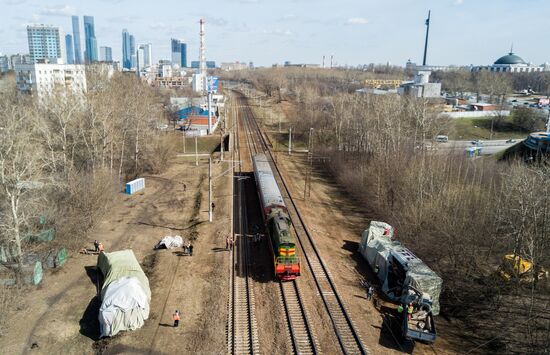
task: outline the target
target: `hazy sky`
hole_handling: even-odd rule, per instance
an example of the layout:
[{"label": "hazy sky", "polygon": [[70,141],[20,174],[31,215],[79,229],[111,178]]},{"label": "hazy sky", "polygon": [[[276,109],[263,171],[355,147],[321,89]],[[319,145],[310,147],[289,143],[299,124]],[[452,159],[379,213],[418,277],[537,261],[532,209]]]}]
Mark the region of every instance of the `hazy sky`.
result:
[{"label": "hazy sky", "polygon": [[512,41],[515,53],[538,65],[550,60],[550,48],[547,44],[548,18],[550,11],[550,0],[294,0],[197,0],[193,1],[159,0],[154,1],[126,0],[50,1],[28,0],[0,0],[0,53],[7,54],[29,51],[25,26],[33,22],[61,26],[66,33],[72,33],[70,15],[94,15],[98,46],[111,46],[115,60],[121,58],[121,32],[124,27],[136,37],[136,43],[152,43],[154,60],[170,58],[170,37],[179,38],[188,41],[188,61],[198,59],[199,26],[198,22],[201,17],[206,19],[206,33],[207,59],[218,62],[233,61],[252,61],[257,65],[267,65],[288,60],[294,63],[321,63],[323,55],[333,55],[337,64],[387,63],[402,65],[409,59],[421,63],[425,30],[424,23],[428,10],[432,9],[432,15],[428,64],[436,65],[459,64],[489,64],[509,51]]}]

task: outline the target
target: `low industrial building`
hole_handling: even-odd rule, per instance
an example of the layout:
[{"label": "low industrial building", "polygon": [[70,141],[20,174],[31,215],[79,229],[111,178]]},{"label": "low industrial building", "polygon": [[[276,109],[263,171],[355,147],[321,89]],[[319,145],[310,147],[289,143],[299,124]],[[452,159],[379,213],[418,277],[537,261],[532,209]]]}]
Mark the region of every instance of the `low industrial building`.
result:
[{"label": "low industrial building", "polygon": [[249,69],[249,65],[248,67],[247,63],[244,63],[237,61],[238,62],[225,63],[221,63],[220,65],[220,69],[224,71],[228,71],[241,70]]},{"label": "low industrial building", "polygon": [[427,98],[437,98],[441,97],[441,83],[430,83],[429,80],[432,71],[426,69],[423,67],[417,67],[415,74],[414,81],[410,82],[406,82],[401,85],[397,90],[399,95]]}]

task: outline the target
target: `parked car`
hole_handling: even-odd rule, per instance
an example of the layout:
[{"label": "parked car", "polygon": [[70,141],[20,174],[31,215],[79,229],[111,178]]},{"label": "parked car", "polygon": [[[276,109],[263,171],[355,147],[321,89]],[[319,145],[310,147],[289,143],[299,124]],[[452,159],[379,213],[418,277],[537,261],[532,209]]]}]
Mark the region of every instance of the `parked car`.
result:
[{"label": "parked car", "polygon": [[511,139],[513,138],[506,140],[506,143],[511,144],[512,143],[516,143],[517,142],[516,139]]}]

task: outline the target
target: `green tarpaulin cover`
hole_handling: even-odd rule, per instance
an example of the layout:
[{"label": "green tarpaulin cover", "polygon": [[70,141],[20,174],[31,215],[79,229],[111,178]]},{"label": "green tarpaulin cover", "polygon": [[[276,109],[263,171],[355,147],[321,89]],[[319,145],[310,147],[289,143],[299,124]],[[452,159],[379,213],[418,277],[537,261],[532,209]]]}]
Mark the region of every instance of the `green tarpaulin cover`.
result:
[{"label": "green tarpaulin cover", "polygon": [[136,258],[132,250],[124,250],[108,253],[100,253],[98,257],[98,267],[104,276],[104,281],[102,289],[102,298],[104,293],[109,284],[123,277],[136,277],[140,282],[149,299],[151,295],[148,280]]}]

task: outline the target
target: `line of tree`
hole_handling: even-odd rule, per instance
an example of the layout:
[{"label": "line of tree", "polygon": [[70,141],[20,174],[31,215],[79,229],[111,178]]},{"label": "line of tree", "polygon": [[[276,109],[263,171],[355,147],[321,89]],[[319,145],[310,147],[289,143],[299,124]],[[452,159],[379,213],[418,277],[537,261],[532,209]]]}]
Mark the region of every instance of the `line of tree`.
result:
[{"label": "line of tree", "polygon": [[[439,117],[428,100],[393,96],[373,96],[354,93],[342,82],[347,79],[329,71],[289,71],[273,70],[272,74],[283,97],[271,92],[274,101],[287,100],[292,104],[288,117],[296,139],[307,141],[308,133],[313,127],[314,155],[328,157],[319,168],[326,170],[360,203],[365,211],[373,211],[373,218],[380,218],[395,226],[400,240],[444,278],[444,291],[441,297],[443,315],[461,320],[476,332],[461,328],[457,333],[487,351],[533,353],[550,347],[550,318],[547,311],[550,301],[548,282],[540,282],[537,272],[529,283],[520,282],[519,276],[509,283],[498,277],[497,269],[506,254],[519,255],[532,261],[536,270],[550,267],[550,217],[550,171],[543,166],[527,165],[520,162],[497,163],[493,158],[470,160],[461,153],[456,154],[430,151],[426,143],[441,132],[445,132],[449,122]],[[477,75],[479,93],[501,99],[504,92],[501,88],[508,77]],[[270,77],[270,70],[265,70],[255,79],[253,71],[247,80],[265,92],[265,79]],[[454,335],[448,338],[462,352],[464,343]]]},{"label": "line of tree", "polygon": [[19,282],[23,266],[26,246],[24,236],[36,232],[41,227],[37,221],[41,218],[56,230],[58,239],[69,245],[81,245],[88,231],[108,210],[115,194],[121,191],[124,182],[145,171],[158,172],[166,166],[168,158],[168,148],[161,139],[157,125],[163,114],[162,98],[152,89],[132,76],[117,74],[110,79],[104,76],[96,75],[89,77],[89,91],[82,95],[76,95],[59,88],[50,96],[39,99],[17,93],[13,82],[0,91],[0,245],[8,256],[7,266],[13,268]]}]

